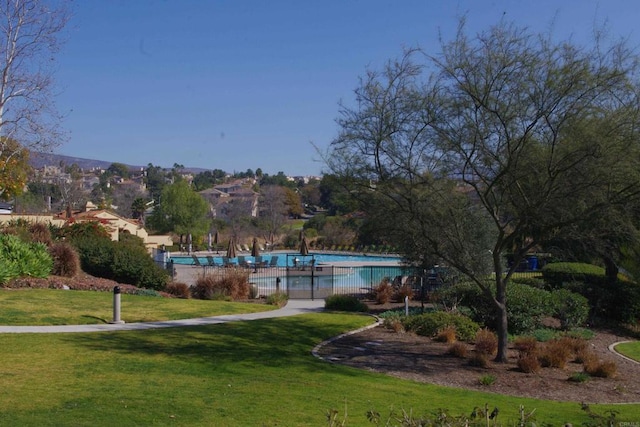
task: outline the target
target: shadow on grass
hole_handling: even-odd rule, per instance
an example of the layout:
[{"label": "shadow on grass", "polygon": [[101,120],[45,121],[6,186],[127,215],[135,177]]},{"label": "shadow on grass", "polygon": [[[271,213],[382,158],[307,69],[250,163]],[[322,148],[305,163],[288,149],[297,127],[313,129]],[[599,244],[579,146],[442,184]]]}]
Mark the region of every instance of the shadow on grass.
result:
[{"label": "shadow on grass", "polygon": [[83,318],[96,320],[100,322],[101,323],[107,324],[108,322],[107,320],[99,317],[87,315],[82,315],[81,317]]},{"label": "shadow on grass", "polygon": [[91,334],[69,334],[63,338],[68,343],[95,351],[114,353],[125,355],[166,355],[186,363],[195,363],[200,367],[208,365],[219,367],[228,363],[236,363],[240,362],[273,367],[286,367],[292,363],[301,364],[317,365],[318,361],[310,353],[312,348],[318,343],[360,325],[354,316],[323,314],[309,314],[298,316],[260,320],[236,322],[204,326],[172,328],[152,330]]}]

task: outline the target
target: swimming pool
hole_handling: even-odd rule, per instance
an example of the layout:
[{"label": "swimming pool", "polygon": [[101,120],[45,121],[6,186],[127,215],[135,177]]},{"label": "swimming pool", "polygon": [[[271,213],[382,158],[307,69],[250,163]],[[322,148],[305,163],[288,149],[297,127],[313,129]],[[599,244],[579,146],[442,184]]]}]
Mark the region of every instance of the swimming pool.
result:
[{"label": "swimming pool", "polygon": [[[295,259],[307,263],[314,259],[315,265],[326,264],[332,265],[337,264],[352,263],[360,265],[365,265],[378,264],[383,262],[400,265],[401,258],[397,256],[386,256],[362,254],[344,254],[322,253],[311,253],[307,256],[303,256],[298,253],[272,252],[260,253],[263,260],[269,262],[273,256],[277,256],[277,263],[273,266],[282,267],[292,266]],[[169,256],[174,264],[189,265],[195,264],[192,256]],[[222,265],[223,254],[212,256],[216,265]],[[199,262],[203,265],[208,265],[208,260],[206,256],[198,256]],[[245,256],[245,259],[254,263],[256,258],[250,256]],[[238,257],[229,260],[234,263],[238,262]]]}]

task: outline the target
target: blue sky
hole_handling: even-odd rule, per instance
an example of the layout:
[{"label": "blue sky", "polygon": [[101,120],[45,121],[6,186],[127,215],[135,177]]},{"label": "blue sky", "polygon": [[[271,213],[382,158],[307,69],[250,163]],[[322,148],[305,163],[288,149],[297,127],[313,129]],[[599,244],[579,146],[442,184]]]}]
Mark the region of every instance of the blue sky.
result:
[{"label": "blue sky", "polygon": [[55,151],[59,154],[139,165],[171,167],[174,163],[208,169],[221,169],[229,172],[261,169],[268,174],[319,175],[324,168],[312,144],[324,149],[337,134],[338,102],[350,103],[359,78],[369,68],[378,69],[388,60],[400,55],[403,48],[418,46],[433,54],[439,52],[438,33],[448,40],[455,31],[460,15],[466,14],[470,32],[482,31],[503,17],[538,32],[551,30],[557,38],[571,37],[579,43],[587,41],[595,25],[607,24],[612,38],[627,38],[633,47],[640,45],[640,28],[635,28],[640,17],[640,2],[612,0],[602,1],[580,0],[493,1],[415,0],[236,1],[178,0],[85,0],[74,3],[74,15],[66,32],[66,43],[57,58],[58,109],[66,116],[62,126],[68,131],[68,140]]}]

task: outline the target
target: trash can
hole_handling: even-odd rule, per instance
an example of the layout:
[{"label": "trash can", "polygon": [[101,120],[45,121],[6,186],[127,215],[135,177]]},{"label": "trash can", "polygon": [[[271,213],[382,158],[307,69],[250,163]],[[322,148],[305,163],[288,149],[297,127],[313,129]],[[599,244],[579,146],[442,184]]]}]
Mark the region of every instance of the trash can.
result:
[{"label": "trash can", "polygon": [[538,270],[538,258],[535,256],[531,256],[527,258],[528,264],[528,268],[533,271]]}]

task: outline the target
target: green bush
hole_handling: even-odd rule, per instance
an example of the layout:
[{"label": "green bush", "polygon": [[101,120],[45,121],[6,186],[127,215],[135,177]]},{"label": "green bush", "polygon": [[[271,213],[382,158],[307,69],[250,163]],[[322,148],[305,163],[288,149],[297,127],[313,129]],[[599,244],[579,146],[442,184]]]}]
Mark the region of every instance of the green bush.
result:
[{"label": "green bush", "polygon": [[602,319],[625,323],[636,323],[640,318],[640,284],[620,279],[614,284],[608,283],[605,277],[605,272],[603,268],[588,264],[572,263],[553,263],[544,267],[542,271],[546,281],[554,288],[563,288],[579,294],[587,298],[590,308],[590,317],[593,322]]},{"label": "green bush", "polygon": [[578,282],[596,284],[605,282],[605,270],[601,267],[584,263],[558,262],[560,263],[551,263],[544,266],[541,271],[545,282],[549,284],[553,288],[561,288],[565,283],[574,282]]},{"label": "green bush", "polygon": [[577,293],[572,292],[567,289],[559,289],[551,292],[554,313],[554,317],[560,320],[561,328],[565,330],[581,326],[586,322],[589,314],[589,303],[587,298]]},{"label": "green bush", "polygon": [[41,243],[27,243],[23,241],[17,236],[5,234],[0,234],[0,283],[6,283],[8,280],[19,277],[46,277],[50,274],[53,264],[52,260],[45,245]]},{"label": "green bush", "polygon": [[93,233],[93,229],[89,228],[88,236],[82,236],[75,233],[71,239],[72,244],[77,248],[80,258],[82,268],[85,272],[94,276],[114,280],[120,283],[129,284],[139,287],[160,290],[164,289],[169,279],[168,273],[156,264],[147,252],[141,239],[135,236],[123,234],[121,242],[115,242],[106,237]]},{"label": "green bush", "polygon": [[325,299],[325,308],[329,310],[345,311],[352,312],[368,312],[368,306],[357,298],[357,297],[349,295],[332,295]]},{"label": "green bush", "polygon": [[[515,335],[528,332],[541,326],[543,318],[553,314],[553,307],[550,292],[511,281],[507,286],[506,294],[507,300],[508,332]],[[498,320],[497,311],[494,305],[481,290],[477,285],[465,282],[443,289],[440,293],[441,302],[446,305],[457,305],[467,307],[470,317],[477,322],[495,330]]]},{"label": "green bush", "polygon": [[478,324],[469,318],[456,313],[440,311],[426,313],[402,318],[402,323],[405,330],[409,332],[413,332],[419,335],[433,337],[441,330],[447,327],[455,327],[457,339],[463,341],[470,341],[474,340],[477,332],[480,328]]}]

